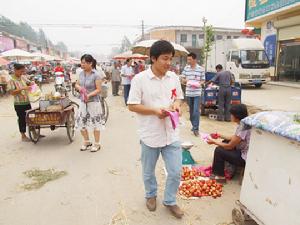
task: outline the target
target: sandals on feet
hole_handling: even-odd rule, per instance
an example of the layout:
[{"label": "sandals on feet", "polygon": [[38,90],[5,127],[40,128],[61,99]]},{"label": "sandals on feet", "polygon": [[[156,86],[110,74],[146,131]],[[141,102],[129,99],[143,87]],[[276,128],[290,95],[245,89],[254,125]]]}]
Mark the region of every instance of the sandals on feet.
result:
[{"label": "sandals on feet", "polygon": [[89,149],[92,145],[92,143],[88,141],[84,141],[84,144],[81,146],[80,151],[85,151]]},{"label": "sandals on feet", "polygon": [[101,148],[101,146],[98,142],[96,145],[96,143],[92,146],[91,151],[92,152],[96,152],[100,150]]},{"label": "sandals on feet", "polygon": [[217,183],[226,184],[226,182],[227,182],[225,177],[221,177],[216,175],[214,175],[210,176],[210,179],[215,180],[216,180]]}]

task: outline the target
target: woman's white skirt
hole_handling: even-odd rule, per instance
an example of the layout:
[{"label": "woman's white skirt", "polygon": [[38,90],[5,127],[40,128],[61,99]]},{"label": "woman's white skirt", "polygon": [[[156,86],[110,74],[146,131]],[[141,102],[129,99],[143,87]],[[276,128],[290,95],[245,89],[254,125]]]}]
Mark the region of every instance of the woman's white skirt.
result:
[{"label": "woman's white skirt", "polygon": [[89,102],[87,103],[81,102],[78,110],[76,116],[76,121],[75,125],[76,129],[84,129],[103,130],[104,128],[104,119],[102,115],[102,110],[101,103],[99,102]]}]

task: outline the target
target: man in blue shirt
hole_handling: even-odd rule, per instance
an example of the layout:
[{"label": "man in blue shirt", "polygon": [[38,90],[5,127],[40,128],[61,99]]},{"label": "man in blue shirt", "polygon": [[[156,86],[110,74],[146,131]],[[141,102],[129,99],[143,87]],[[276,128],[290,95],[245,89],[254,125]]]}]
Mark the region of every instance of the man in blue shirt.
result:
[{"label": "man in blue shirt", "polygon": [[186,84],[186,95],[189,107],[190,116],[190,120],[192,125],[192,130],[195,136],[199,136],[200,110],[199,112],[200,103],[201,91],[201,86],[205,81],[205,73],[204,68],[197,64],[197,58],[196,54],[191,52],[187,57],[187,62],[188,64],[184,69],[182,73],[183,77],[183,83]]}]

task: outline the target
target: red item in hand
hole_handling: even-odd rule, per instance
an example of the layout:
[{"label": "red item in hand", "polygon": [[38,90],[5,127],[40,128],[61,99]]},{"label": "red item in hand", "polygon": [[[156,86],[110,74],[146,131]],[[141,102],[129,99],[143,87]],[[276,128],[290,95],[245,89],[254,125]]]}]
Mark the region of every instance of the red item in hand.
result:
[{"label": "red item in hand", "polygon": [[221,135],[217,133],[214,133],[210,134],[210,135],[212,139],[217,139],[221,137]]},{"label": "red item in hand", "polygon": [[87,94],[87,90],[85,88],[81,88],[80,91],[81,98],[83,102],[87,103],[88,99]]}]

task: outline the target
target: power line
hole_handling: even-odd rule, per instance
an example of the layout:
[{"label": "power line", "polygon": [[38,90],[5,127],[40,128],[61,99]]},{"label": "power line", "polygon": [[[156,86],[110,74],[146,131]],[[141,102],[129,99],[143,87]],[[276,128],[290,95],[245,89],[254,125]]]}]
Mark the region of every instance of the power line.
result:
[{"label": "power line", "polygon": [[[50,23],[32,23],[31,26],[36,27],[46,27],[65,28],[82,28],[86,29],[99,28],[129,28],[140,29],[141,27],[141,25],[137,25],[115,24],[82,24],[72,23],[68,24]],[[144,25],[144,22],[142,25],[142,29],[154,27],[156,25]]]}]

